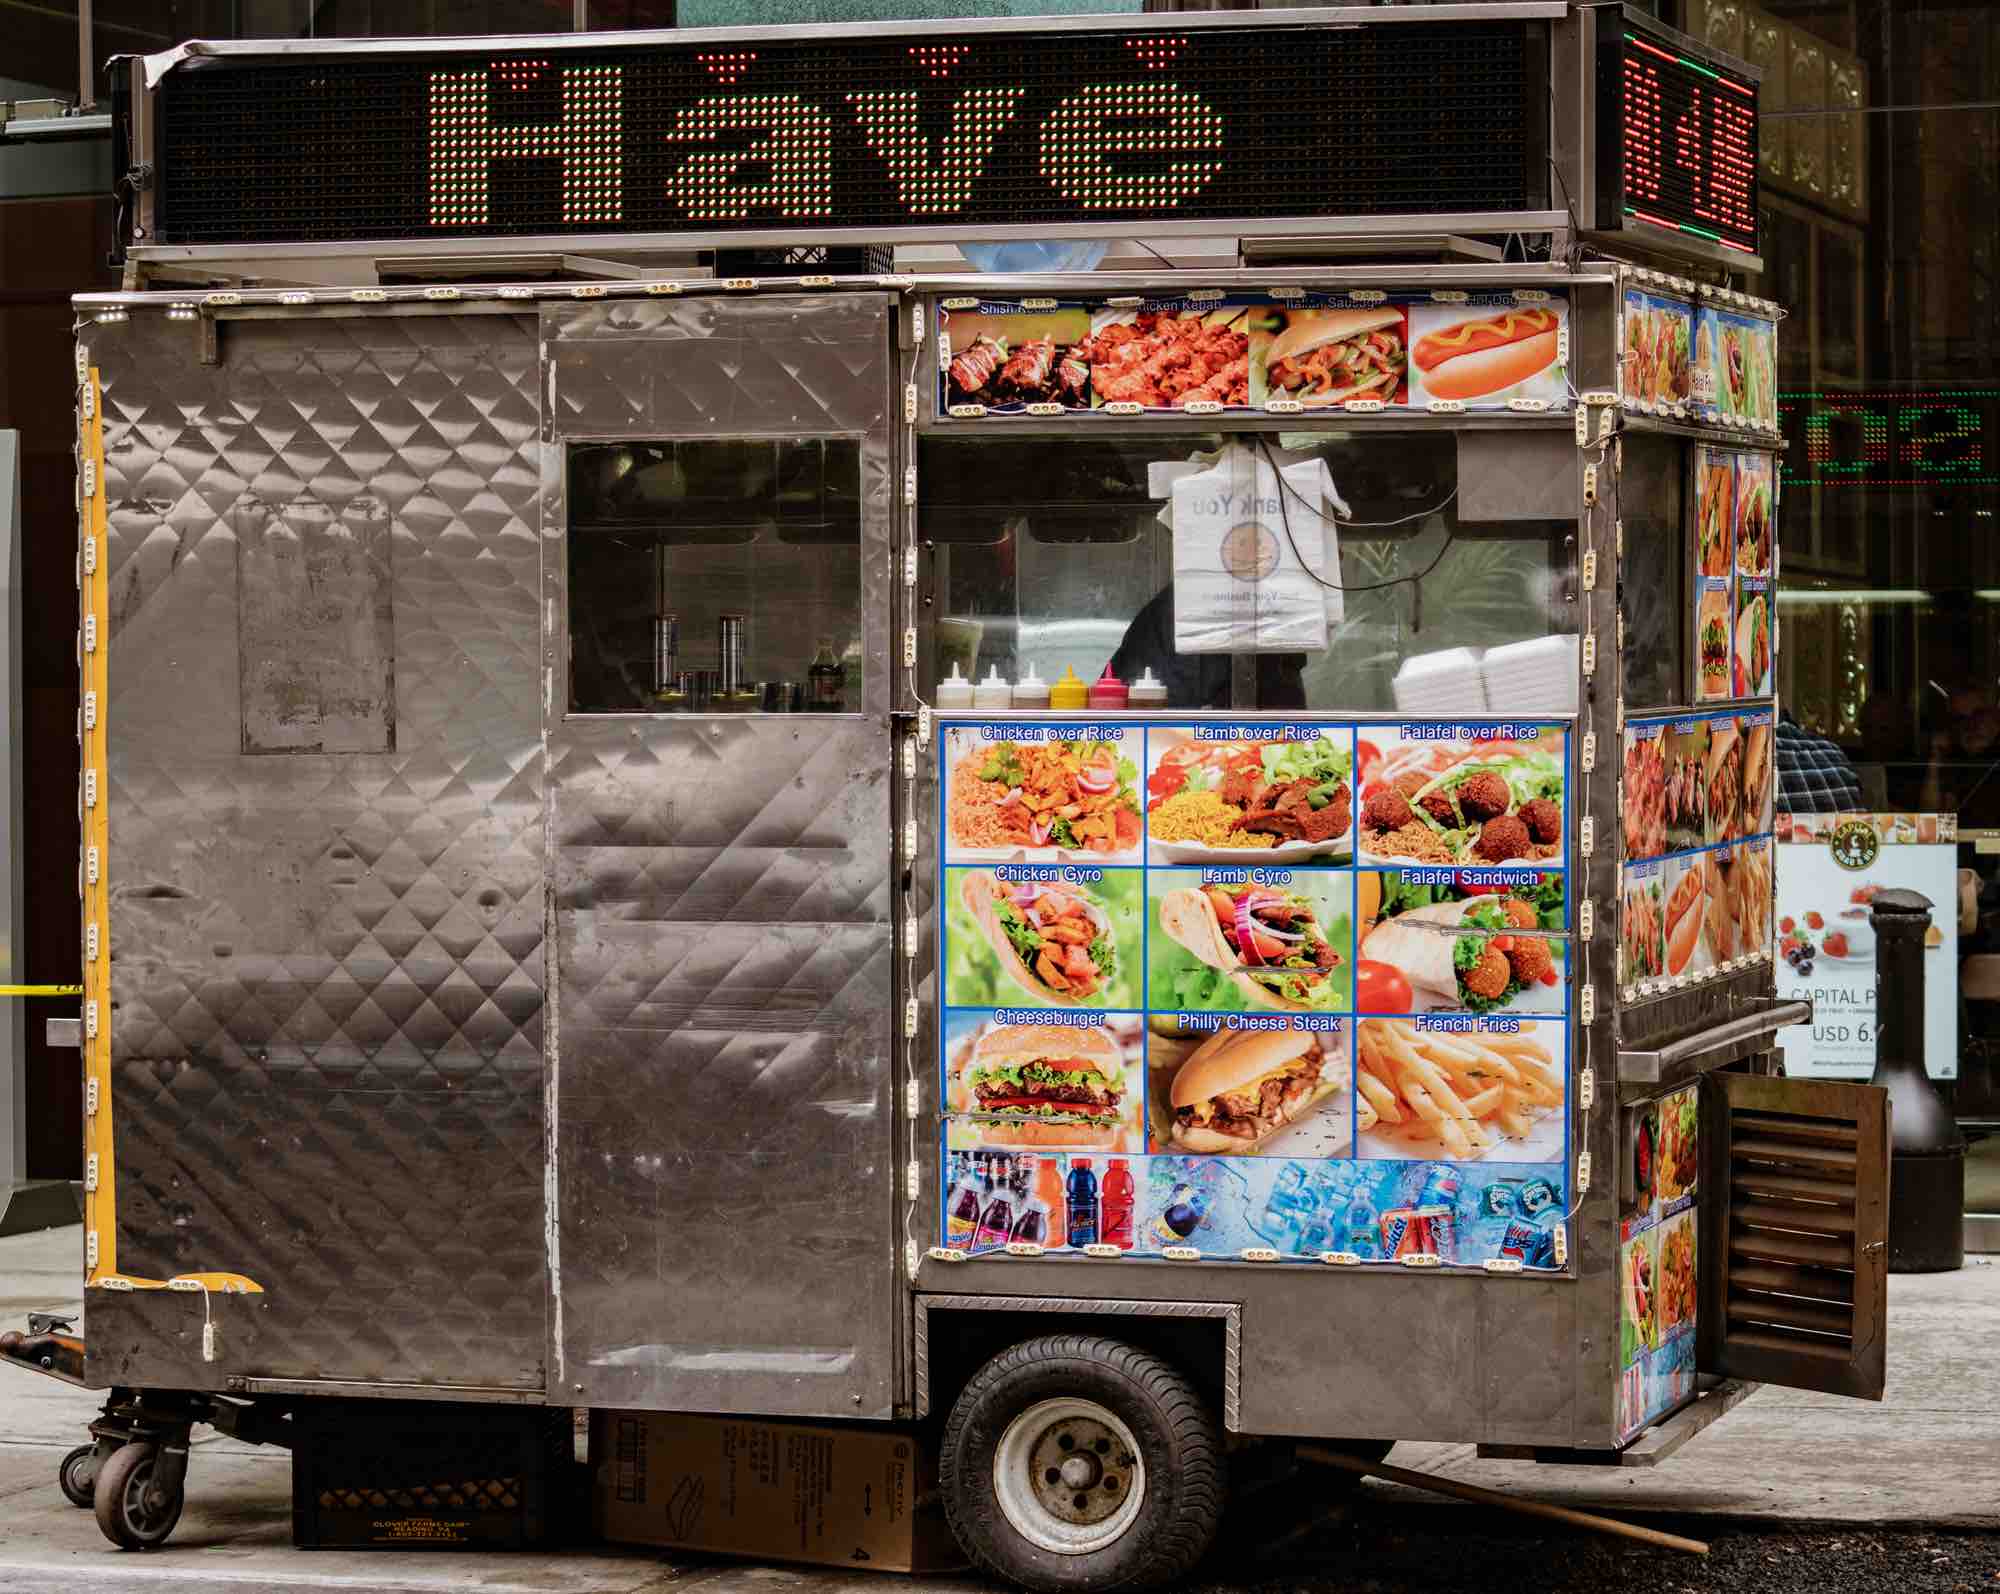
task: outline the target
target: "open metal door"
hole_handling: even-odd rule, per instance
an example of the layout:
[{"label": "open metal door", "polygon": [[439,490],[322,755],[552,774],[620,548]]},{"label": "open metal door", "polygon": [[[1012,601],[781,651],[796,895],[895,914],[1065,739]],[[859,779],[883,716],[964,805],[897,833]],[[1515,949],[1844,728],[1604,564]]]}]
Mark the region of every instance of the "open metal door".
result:
[{"label": "open metal door", "polygon": [[1702,1372],[1803,1389],[1879,1400],[1885,1381],[1889,1120],[1887,1092],[1859,1083],[1796,1080],[1716,1070],[1704,1077],[1704,1259],[1697,1362]]},{"label": "open metal door", "polygon": [[[892,299],[857,293],[714,297],[549,307],[543,324],[551,397],[543,460],[551,959],[551,1397],[600,1406],[809,1416],[888,1417],[896,1406],[900,1240],[894,1233],[889,669],[892,616]],[[730,664],[763,690],[727,691],[705,673]]]}]

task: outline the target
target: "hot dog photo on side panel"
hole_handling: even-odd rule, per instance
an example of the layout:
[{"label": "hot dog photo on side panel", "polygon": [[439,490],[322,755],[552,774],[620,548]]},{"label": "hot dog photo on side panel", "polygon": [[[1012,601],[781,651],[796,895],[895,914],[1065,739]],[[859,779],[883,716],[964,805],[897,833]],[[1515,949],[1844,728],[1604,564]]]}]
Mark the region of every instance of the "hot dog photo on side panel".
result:
[{"label": "hot dog photo on side panel", "polygon": [[1410,401],[1414,406],[1436,400],[1500,404],[1519,398],[1561,402],[1567,392],[1562,352],[1565,306],[1559,303],[1526,305],[1509,302],[1495,305],[1411,305],[1410,310]]}]

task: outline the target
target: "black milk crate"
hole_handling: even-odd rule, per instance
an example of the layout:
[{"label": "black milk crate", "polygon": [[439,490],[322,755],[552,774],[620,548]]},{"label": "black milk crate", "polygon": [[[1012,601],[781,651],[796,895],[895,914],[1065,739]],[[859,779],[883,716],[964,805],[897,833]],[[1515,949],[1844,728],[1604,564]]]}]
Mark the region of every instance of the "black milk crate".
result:
[{"label": "black milk crate", "polygon": [[548,1542],[572,1522],[580,1469],[574,1465],[571,1413],[567,1409],[391,1400],[309,1401],[293,1413],[293,1541],[297,1548],[525,1548]]}]

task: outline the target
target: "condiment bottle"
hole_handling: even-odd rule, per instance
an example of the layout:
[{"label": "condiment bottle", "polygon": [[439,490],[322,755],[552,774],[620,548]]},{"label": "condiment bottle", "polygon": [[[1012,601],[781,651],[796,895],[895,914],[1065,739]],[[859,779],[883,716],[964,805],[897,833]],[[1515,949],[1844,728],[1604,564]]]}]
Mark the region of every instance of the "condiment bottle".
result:
[{"label": "condiment bottle", "polygon": [[1130,708],[1134,710],[1146,710],[1165,709],[1168,701],[1168,690],[1165,684],[1156,679],[1149,665],[1140,679],[1130,684],[1128,696]]},{"label": "condiment bottle", "polygon": [[1072,668],[1066,666],[1062,678],[1049,688],[1049,705],[1052,710],[1081,710],[1087,706],[1089,690],[1085,683],[1076,676]]},{"label": "condiment bottle", "polygon": [[1001,675],[996,664],[990,667],[988,677],[978,683],[973,692],[973,706],[979,711],[1006,710],[1011,706],[1013,691],[1011,684]]},{"label": "condiment bottle", "polygon": [[937,682],[934,694],[935,706],[939,711],[969,710],[973,706],[974,686],[962,674],[958,663],[954,660],[950,676]]},{"label": "condiment bottle", "polygon": [[1051,705],[1051,693],[1049,685],[1041,679],[1033,666],[1029,665],[1023,675],[1015,682],[1012,693],[1012,707],[1018,710],[1047,710]]},{"label": "condiment bottle", "polygon": [[1111,665],[1108,661],[1099,679],[1090,686],[1088,693],[1088,704],[1089,708],[1117,711],[1127,708],[1129,692],[1127,684],[1113,673]]}]

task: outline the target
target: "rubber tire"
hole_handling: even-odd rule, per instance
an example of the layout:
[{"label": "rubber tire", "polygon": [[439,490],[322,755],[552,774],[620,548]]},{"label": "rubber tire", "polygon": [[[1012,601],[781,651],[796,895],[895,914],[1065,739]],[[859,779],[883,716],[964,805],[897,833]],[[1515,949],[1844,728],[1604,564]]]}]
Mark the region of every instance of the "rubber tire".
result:
[{"label": "rubber tire", "polygon": [[[95,1476],[100,1469],[96,1465],[97,1448],[94,1443],[74,1448],[66,1454],[59,1465],[58,1482],[64,1496],[72,1505],[85,1510],[93,1509]],[[92,1464],[87,1473],[83,1473],[83,1465],[86,1461]]]},{"label": "rubber tire", "polygon": [[185,1500],[185,1490],[178,1491],[161,1519],[148,1523],[135,1520],[128,1509],[132,1499],[145,1485],[158,1458],[158,1447],[150,1442],[134,1442],[121,1446],[101,1468],[94,1492],[93,1506],[97,1522],[105,1537],[123,1549],[140,1550],[156,1548],[168,1539],[178,1522]]},{"label": "rubber tire", "polygon": [[[963,1551],[987,1572],[1044,1594],[1150,1587],[1186,1576],[1214,1541],[1226,1493],[1223,1440],[1212,1415],[1190,1382],[1164,1360],[1126,1343],[1087,1335],[1053,1335],[1017,1344],[986,1363],[958,1396],[944,1428],[940,1457],[940,1487],[948,1520]],[[1140,1449],[1146,1472],[1146,1497],[1129,1530],[1102,1549],[1074,1557],[1042,1549],[1019,1535],[999,1508],[993,1481],[994,1452],[1010,1421],[1035,1403],[1060,1395],[1096,1400],[1125,1421]]]}]

